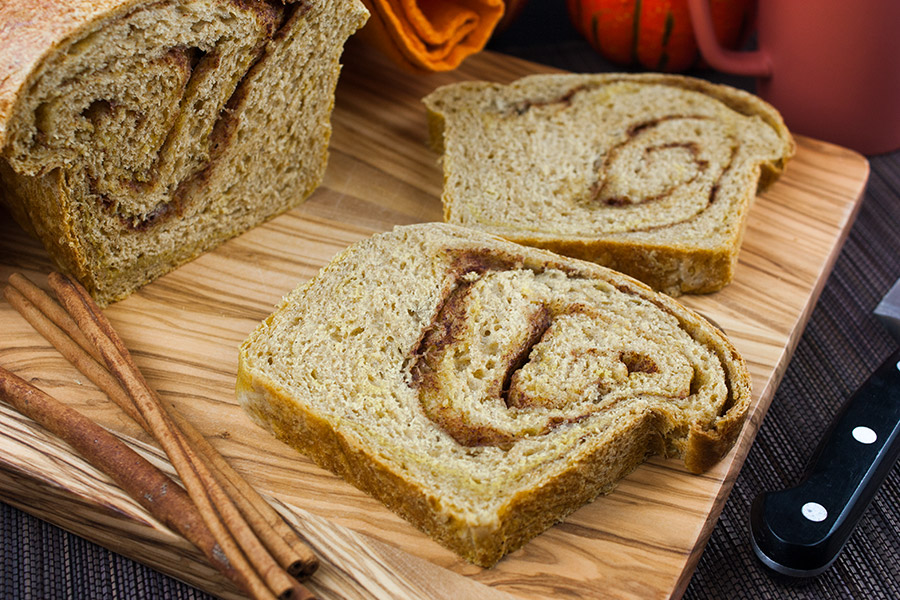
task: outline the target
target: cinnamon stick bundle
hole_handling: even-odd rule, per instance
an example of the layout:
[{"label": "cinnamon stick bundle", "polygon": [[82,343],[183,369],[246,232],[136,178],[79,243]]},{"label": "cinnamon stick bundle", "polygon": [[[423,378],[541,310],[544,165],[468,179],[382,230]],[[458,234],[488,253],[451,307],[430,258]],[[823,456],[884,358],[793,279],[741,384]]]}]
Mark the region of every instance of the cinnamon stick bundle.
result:
[{"label": "cinnamon stick bundle", "polygon": [[233,580],[236,574],[184,490],[160,470],[106,430],[75,410],[67,406],[0,366],[0,398],[69,444],[90,463],[111,477],[119,486],[166,526],[178,532],[200,549],[211,563]]},{"label": "cinnamon stick bundle", "polygon": [[307,599],[313,596],[295,577],[310,575],[318,565],[316,557],[280,516],[170,404],[162,402],[146,382],[122,341],[98,306],[80,285],[63,275],[52,273],[48,279],[63,308],[38,287],[19,274],[12,275],[3,294],[13,307],[66,358],[154,437],[166,452],[179,475],[207,530],[226,557],[238,584],[255,598]]}]

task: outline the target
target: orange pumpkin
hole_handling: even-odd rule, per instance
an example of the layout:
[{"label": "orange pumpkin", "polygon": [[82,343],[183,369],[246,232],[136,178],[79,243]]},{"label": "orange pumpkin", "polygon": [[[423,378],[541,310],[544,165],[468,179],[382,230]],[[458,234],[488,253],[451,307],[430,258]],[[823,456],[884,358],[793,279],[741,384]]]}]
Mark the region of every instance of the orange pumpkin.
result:
[{"label": "orange pumpkin", "polygon": [[[699,55],[686,0],[567,0],[569,15],[575,27],[590,43],[594,48],[610,61],[627,66],[639,65],[650,70],[672,72],[684,71],[696,63]],[[733,48],[737,46],[753,12],[754,0],[709,0],[716,35],[722,47]]]}]

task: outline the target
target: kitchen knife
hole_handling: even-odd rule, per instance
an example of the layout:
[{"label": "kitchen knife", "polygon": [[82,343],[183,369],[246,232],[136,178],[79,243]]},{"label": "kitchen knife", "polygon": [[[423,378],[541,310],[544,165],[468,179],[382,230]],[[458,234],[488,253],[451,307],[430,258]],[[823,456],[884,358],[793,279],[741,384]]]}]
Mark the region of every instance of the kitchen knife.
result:
[{"label": "kitchen knife", "polygon": [[[900,455],[900,350],[896,350],[841,407],[818,446],[800,483],[795,487],[781,491],[761,493],[753,502],[750,513],[751,539],[754,550],[763,563],[777,572],[794,577],[808,577],[820,574],[834,562],[872,498]],[[896,339],[900,341],[900,280],[898,280],[874,311]]]}]

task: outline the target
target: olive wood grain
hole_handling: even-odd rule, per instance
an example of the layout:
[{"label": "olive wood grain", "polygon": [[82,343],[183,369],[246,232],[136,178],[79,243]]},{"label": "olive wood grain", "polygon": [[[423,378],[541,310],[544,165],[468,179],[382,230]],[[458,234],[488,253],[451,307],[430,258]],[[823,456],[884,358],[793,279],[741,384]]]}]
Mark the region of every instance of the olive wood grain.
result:
[{"label": "olive wood grain", "polygon": [[[442,178],[438,157],[426,148],[425,111],[419,99],[438,85],[464,79],[510,80],[545,68],[487,52],[470,59],[456,72],[425,76],[398,71],[363,46],[350,42],[338,91],[330,160],[325,182],[307,203],[221,246],[105,310],[151,385],[201,431],[219,451],[290,519],[319,555],[323,565],[308,585],[323,598],[663,598],[680,596],[720,512],[858,208],[868,174],[868,162],[853,151],[801,137],[797,154],[784,176],[752,208],[735,282],[714,295],[681,298],[723,327],[747,361],[755,387],[752,414],[735,449],[706,475],[691,475],[676,460],[652,459],[625,479],[613,493],[590,504],[489,569],[475,567],[457,558],[364,494],[311,463],[250,422],[237,405],[233,390],[239,344],[281,297],[351,243],[395,224],[441,220],[440,194]],[[188,544],[154,520],[105,478],[28,420],[0,407],[0,499],[225,598],[240,597]],[[5,303],[0,303],[0,364],[102,423],[167,471],[172,470],[141,430],[70,366]],[[0,210],[0,278],[17,270],[42,283],[51,267],[43,250]]]}]

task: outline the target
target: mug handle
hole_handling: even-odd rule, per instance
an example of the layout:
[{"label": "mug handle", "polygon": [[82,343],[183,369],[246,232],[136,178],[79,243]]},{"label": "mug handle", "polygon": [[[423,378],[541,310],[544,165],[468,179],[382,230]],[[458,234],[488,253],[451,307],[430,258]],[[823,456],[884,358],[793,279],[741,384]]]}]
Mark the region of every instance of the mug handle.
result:
[{"label": "mug handle", "polygon": [[768,55],[761,50],[742,52],[727,50],[720,45],[715,34],[708,0],[688,0],[688,6],[692,24],[699,48],[703,57],[709,65],[718,70],[737,75],[743,75],[759,77],[770,77],[772,73],[772,66]]}]

